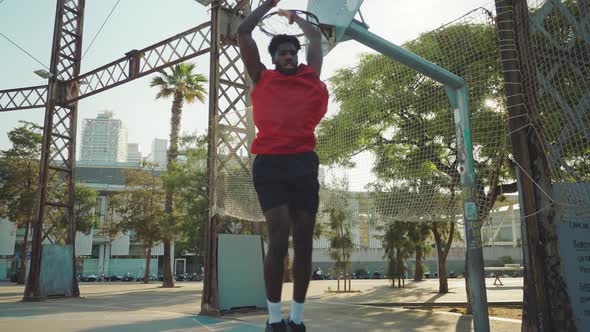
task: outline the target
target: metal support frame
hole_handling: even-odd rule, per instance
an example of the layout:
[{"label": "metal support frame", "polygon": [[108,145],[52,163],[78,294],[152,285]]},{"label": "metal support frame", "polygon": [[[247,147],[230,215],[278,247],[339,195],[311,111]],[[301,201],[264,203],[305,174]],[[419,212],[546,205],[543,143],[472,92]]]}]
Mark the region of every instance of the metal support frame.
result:
[{"label": "metal support frame", "polygon": [[[558,170],[563,169],[565,174],[578,182],[582,182],[581,177],[567,161],[565,149],[572,137],[582,136],[585,140],[590,140],[590,128],[585,124],[584,119],[590,112],[590,91],[586,91],[583,95],[576,100],[578,104],[572,105],[568,104],[568,99],[563,90],[559,90],[556,82],[563,70],[573,70],[580,80],[586,80],[583,69],[590,65],[587,61],[576,59],[577,48],[577,41],[582,41],[586,46],[590,45],[590,2],[579,0],[580,22],[560,0],[547,0],[540,9],[530,16],[530,28],[532,32],[542,35],[551,49],[545,52],[559,54],[560,59],[565,57],[566,61],[560,61],[555,58],[551,68],[536,68],[536,78],[540,87],[539,96],[548,95],[567,117],[566,126],[557,139],[548,146],[549,154],[548,159],[550,170]],[[548,32],[544,24],[548,16],[555,15],[556,12],[565,19],[571,27],[573,36],[566,44]]]},{"label": "metal support frame", "polygon": [[48,87],[46,84],[41,86],[38,86],[0,91],[0,111],[7,111],[28,109],[45,107]]},{"label": "metal support frame", "polygon": [[[58,0],[57,5],[50,69],[50,75],[48,88],[39,179],[38,204],[36,216],[33,223],[33,230],[31,264],[24,295],[24,300],[35,300],[45,296],[40,283],[42,244],[45,239],[53,243],[75,245],[74,193],[75,149],[76,139],[77,103],[68,103],[67,100],[78,94],[78,86],[74,80],[79,74],[80,68],[85,0]],[[73,288],[70,293],[74,296],[79,296],[79,291],[74,268],[71,276]],[[72,252],[72,267],[75,261],[75,248]],[[59,226],[65,221],[65,231]]]},{"label": "metal support frame", "polygon": [[488,312],[487,297],[485,287],[484,270],[481,231],[481,223],[478,219],[478,214],[476,202],[476,184],[469,114],[467,89],[466,82],[460,77],[368,31],[364,24],[354,21],[346,31],[346,35],[351,38],[445,85],[450,102],[455,109],[455,121],[457,133],[457,143],[459,154],[459,171],[461,175],[461,184],[463,195],[465,230],[465,239],[468,253],[467,257],[469,273],[471,302],[473,306],[473,318],[475,330],[481,332],[490,331]]},{"label": "metal support frame", "polygon": [[[580,1],[579,7],[583,22],[578,22],[569,10],[563,5],[561,0],[547,0],[542,7],[531,13],[526,1],[496,0],[498,36],[501,53],[508,113],[514,159],[517,165],[516,170],[522,221],[523,254],[525,266],[523,316],[523,331],[573,331],[577,328],[562,270],[557,233],[553,218],[555,206],[552,200],[552,176],[558,179],[565,175],[579,181],[579,177],[567,163],[562,155],[563,146],[576,130],[580,136],[588,138],[590,133],[580,119],[589,108],[584,99],[589,98],[587,93],[578,100],[579,104],[574,108],[566,103],[553,81],[563,67],[574,68],[580,80],[586,78],[579,74],[581,67],[571,52],[578,36],[587,45],[590,41],[590,35],[581,23],[588,20],[588,12],[584,11],[586,1]],[[559,110],[568,117],[567,126],[553,144],[548,141],[540,117],[539,99],[544,95],[553,99]],[[544,27],[544,21],[550,14],[563,16],[571,26],[572,34],[565,45],[558,41]],[[540,57],[534,43],[536,39],[532,34],[542,37],[548,49],[541,49],[549,57],[557,53],[560,59],[550,59],[545,63],[553,63],[550,69],[538,63]],[[569,58],[564,65],[563,57]]]},{"label": "metal support frame", "polygon": [[[249,1],[237,0],[214,0],[211,5],[211,46],[210,51],[211,57],[208,140],[208,158],[207,165],[209,181],[208,193],[209,201],[209,218],[206,231],[205,254],[205,269],[204,286],[201,304],[201,314],[216,315],[220,314],[217,281],[217,227],[221,217],[218,205],[218,187],[215,182],[219,174],[226,174],[230,172],[230,165],[239,165],[239,169],[249,175],[250,161],[249,147],[254,136],[254,126],[247,106],[250,105],[249,94],[251,86],[250,79],[246,76],[240,56],[237,43],[237,27],[242,18],[250,12],[251,6]],[[216,130],[223,128],[223,135]]]},{"label": "metal support frame", "polygon": [[[210,52],[208,34],[212,22],[207,22],[140,50],[131,50],[121,58],[84,74],[80,74],[82,32],[85,0],[57,0],[52,52],[48,85],[37,86],[14,89],[0,90],[0,112],[22,110],[42,107],[46,108],[40,172],[39,199],[36,217],[33,223],[32,254],[29,275],[24,294],[24,300],[39,300],[44,298],[46,294],[42,294],[40,286],[42,243],[45,242],[74,245],[75,241],[74,194],[77,111],[77,101],[142,77],[162,70],[171,66]],[[73,280],[73,290],[69,294],[78,296],[79,292],[74,269]],[[75,261],[75,250],[73,250],[72,265]]]},{"label": "metal support frame", "polygon": [[[201,55],[209,54],[209,42],[208,38],[210,26],[210,22],[206,22],[195,27],[140,50],[132,50],[126,53],[124,57],[80,75],[67,79],[63,84],[72,85],[76,82],[83,82],[83,84],[77,84],[79,94],[67,96],[67,103],[71,103],[137,79],[160,71],[171,66]],[[42,107],[46,107],[47,86],[36,86],[24,88],[7,90],[0,90],[0,112],[19,110]]]}]

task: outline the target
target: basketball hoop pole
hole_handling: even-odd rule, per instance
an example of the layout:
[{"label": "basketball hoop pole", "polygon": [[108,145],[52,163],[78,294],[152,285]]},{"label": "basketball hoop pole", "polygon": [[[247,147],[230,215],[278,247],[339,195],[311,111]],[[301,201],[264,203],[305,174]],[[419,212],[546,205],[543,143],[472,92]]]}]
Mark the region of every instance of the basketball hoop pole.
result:
[{"label": "basketball hoop pole", "polygon": [[457,141],[460,177],[463,196],[465,237],[468,255],[468,267],[473,315],[474,329],[478,332],[486,332],[490,330],[489,323],[487,299],[485,287],[483,256],[481,234],[481,222],[479,222],[476,201],[476,187],[474,163],[468,102],[467,87],[464,79],[368,31],[366,27],[359,22],[353,21],[346,31],[345,35],[423,74],[445,85],[448,97],[455,110],[455,121],[457,133]]}]

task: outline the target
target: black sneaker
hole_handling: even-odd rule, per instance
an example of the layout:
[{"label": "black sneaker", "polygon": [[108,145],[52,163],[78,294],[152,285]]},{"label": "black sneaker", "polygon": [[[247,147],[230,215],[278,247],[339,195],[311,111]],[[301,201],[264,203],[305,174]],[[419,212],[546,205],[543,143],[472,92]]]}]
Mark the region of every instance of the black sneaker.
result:
[{"label": "black sneaker", "polygon": [[287,326],[284,320],[283,320],[280,322],[269,324],[267,320],[265,331],[266,332],[287,332]]},{"label": "black sneaker", "polygon": [[289,322],[287,326],[287,331],[290,332],[305,332],[306,330],[306,328],[302,321],[302,323],[301,324],[297,324],[292,321],[289,320]]}]

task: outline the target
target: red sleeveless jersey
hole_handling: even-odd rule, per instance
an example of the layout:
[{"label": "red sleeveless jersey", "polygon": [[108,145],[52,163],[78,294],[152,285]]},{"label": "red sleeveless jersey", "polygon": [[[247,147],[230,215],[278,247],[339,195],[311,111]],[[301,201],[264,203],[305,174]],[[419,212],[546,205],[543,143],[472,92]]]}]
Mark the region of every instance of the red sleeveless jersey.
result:
[{"label": "red sleeveless jersey", "polygon": [[326,86],[320,79],[315,71],[309,65],[300,65],[295,75],[285,75],[275,70],[263,70],[258,81],[251,94],[253,109],[253,116],[258,132],[251,148],[251,152],[255,154],[291,154],[311,151],[315,149],[316,140],[314,130],[327,111],[328,97],[328,91]]}]

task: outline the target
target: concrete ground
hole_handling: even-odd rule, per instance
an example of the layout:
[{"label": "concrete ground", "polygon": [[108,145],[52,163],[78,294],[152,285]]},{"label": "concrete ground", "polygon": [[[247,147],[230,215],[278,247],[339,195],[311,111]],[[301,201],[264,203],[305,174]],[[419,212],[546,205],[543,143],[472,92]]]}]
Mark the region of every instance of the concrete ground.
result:
[{"label": "concrete ground", "polygon": [[[262,312],[243,314],[232,314],[216,318],[198,316],[202,289],[202,282],[178,282],[175,289],[161,289],[158,284],[119,283],[81,283],[82,298],[72,299],[54,299],[36,303],[21,302],[24,287],[0,283],[0,331],[90,331],[94,332],[121,331],[196,331],[200,332],[217,331],[263,331],[266,314]],[[378,303],[433,302],[440,303],[465,302],[464,279],[449,279],[449,294],[437,294],[438,280],[415,282],[406,281],[406,289],[392,289],[388,280],[353,280],[352,288],[361,292],[349,294],[326,293],[327,289],[335,290],[337,281],[313,281],[310,286],[304,316],[308,331],[360,331],[369,332],[392,331],[469,331],[473,330],[471,316],[425,310],[359,305],[359,303]],[[492,285],[493,279],[486,279],[488,298],[490,302],[522,300],[522,278],[508,278],[503,280],[504,286],[497,287]],[[491,331],[520,331],[520,320],[490,317]],[[293,285],[288,282],[283,289],[283,313],[287,315]]]}]

